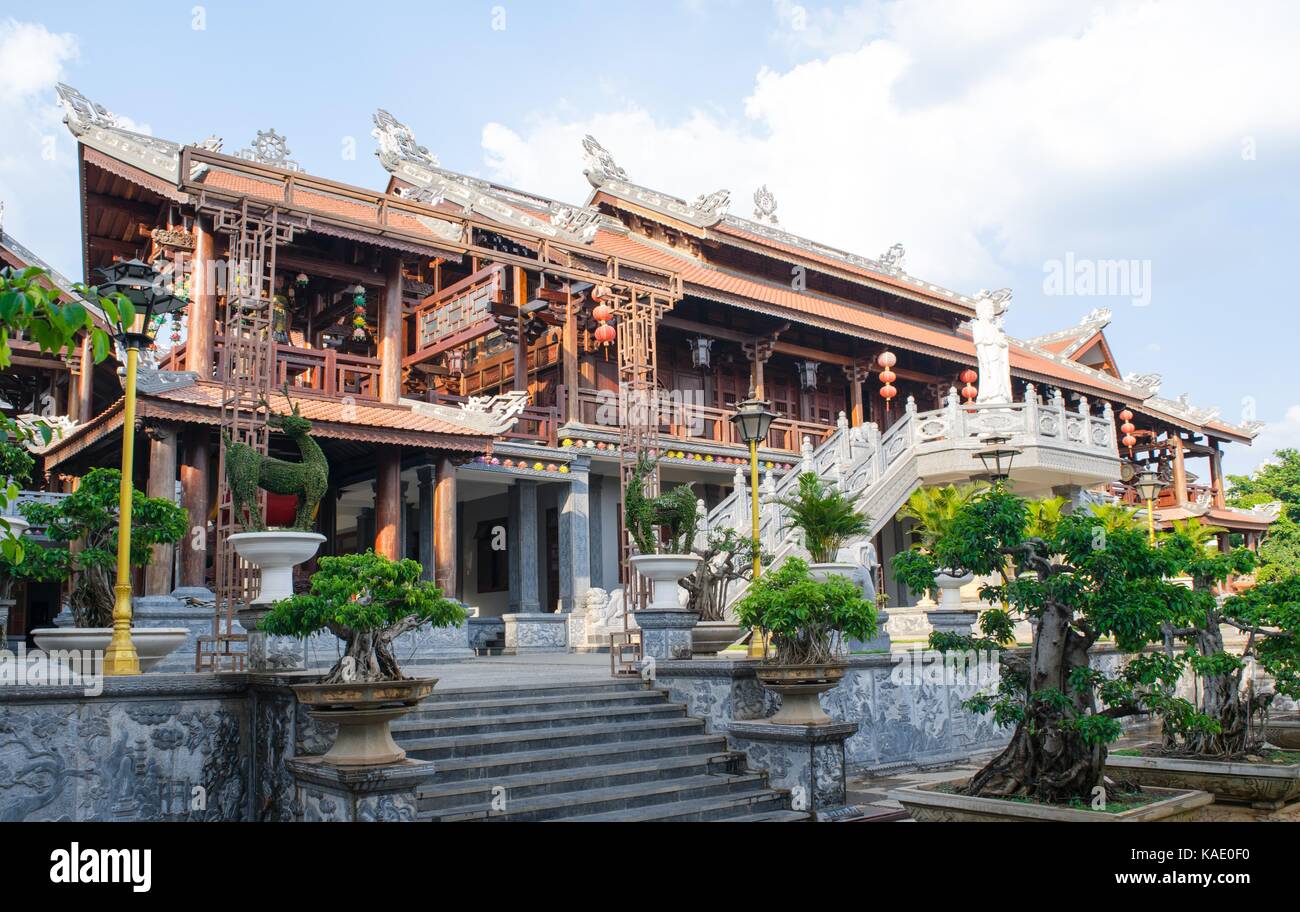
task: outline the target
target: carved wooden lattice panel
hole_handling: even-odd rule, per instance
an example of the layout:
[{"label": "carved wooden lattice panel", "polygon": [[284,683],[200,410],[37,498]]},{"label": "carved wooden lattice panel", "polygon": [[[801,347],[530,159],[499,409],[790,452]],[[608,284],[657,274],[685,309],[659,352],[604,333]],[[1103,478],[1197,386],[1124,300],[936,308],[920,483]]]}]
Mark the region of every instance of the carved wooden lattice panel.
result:
[{"label": "carved wooden lattice panel", "polygon": [[[235,514],[225,469],[225,440],[243,443],[264,454],[268,451],[269,430],[266,426],[263,403],[268,400],[275,371],[275,346],[272,331],[276,248],[292,239],[292,227],[281,222],[276,208],[253,213],[245,203],[240,209],[218,209],[215,220],[217,230],[229,234],[230,246],[226,272],[224,338],[217,375],[222,387],[215,553],[216,608],[212,636],[200,638],[195,666],[200,670],[239,670],[245,665],[246,649],[239,648],[247,636],[235,633],[235,613],[256,594],[257,575],[255,569],[239,558],[228,538],[242,529]],[[259,506],[265,512],[265,494],[259,491]]]}]

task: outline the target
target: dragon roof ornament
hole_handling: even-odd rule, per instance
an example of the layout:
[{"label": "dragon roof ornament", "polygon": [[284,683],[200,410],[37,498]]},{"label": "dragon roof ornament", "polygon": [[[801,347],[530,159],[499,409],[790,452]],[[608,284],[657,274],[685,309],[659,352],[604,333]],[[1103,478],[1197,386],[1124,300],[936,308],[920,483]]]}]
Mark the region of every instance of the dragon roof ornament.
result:
[{"label": "dragon roof ornament", "polygon": [[414,413],[437,418],[476,432],[497,435],[503,434],[511,428],[528,405],[528,393],[524,391],[512,391],[501,395],[471,397],[459,406],[439,405],[407,399],[400,400],[400,404],[409,406]]},{"label": "dragon roof ornament", "polygon": [[442,168],[437,158],[425,147],[418,143],[412,130],[385,110],[379,109],[373,117],[375,126],[371,134],[378,142],[376,153],[382,165],[394,176],[412,185],[401,190],[402,197],[435,206],[445,202],[459,207],[466,215],[475,214],[546,237],[588,244],[599,229],[614,222],[594,209],[562,203],[541,197],[527,194]]},{"label": "dragon roof ornament", "polygon": [[174,185],[179,183],[178,179],[181,145],[127,129],[120,118],[101,105],[97,104],[69,85],[58,83],[55,88],[58,102],[65,109],[64,122],[78,141]]},{"label": "dragon roof ornament", "polygon": [[599,187],[606,180],[629,181],[628,173],[616,163],[610,152],[606,149],[591,135],[587,133],[582,142],[586,158],[587,167],[583,172],[590,182],[595,186]]},{"label": "dragon roof ornament", "polygon": [[903,274],[903,265],[906,254],[905,246],[900,243],[895,243],[879,257],[879,264],[884,270],[893,274]]}]

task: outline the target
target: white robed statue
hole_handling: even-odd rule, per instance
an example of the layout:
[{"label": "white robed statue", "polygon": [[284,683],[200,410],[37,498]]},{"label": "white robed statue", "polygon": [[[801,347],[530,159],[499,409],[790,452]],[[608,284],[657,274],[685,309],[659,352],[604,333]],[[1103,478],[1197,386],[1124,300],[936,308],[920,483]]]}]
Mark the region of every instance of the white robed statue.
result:
[{"label": "white robed statue", "polygon": [[1003,318],[1011,304],[1011,289],[1002,289],[992,292],[982,289],[975,299],[976,318],[972,323],[973,339],[978,361],[979,382],[978,403],[1008,404],[1013,402],[1009,358],[1009,344],[1003,328]]}]

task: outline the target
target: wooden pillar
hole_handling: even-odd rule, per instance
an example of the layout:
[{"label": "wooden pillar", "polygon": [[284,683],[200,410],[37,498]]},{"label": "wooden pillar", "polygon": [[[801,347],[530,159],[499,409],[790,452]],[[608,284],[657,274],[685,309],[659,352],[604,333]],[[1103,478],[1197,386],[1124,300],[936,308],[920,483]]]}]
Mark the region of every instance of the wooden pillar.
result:
[{"label": "wooden pillar", "polygon": [[1209,467],[1211,482],[1213,490],[1213,502],[1215,507],[1224,508],[1226,504],[1222,466],[1222,452],[1215,440],[1214,443],[1215,449],[1209,460]]},{"label": "wooden pillar", "polygon": [[195,230],[196,241],[192,264],[191,299],[188,310],[185,370],[199,372],[201,378],[211,378],[215,372],[214,344],[217,292],[217,266],[213,235],[206,217],[196,219]]},{"label": "wooden pillar", "polygon": [[746,343],[742,346],[751,364],[751,388],[755,396],[760,399],[764,399],[764,365],[771,357],[773,350],[773,339],[756,338],[752,343]]},{"label": "wooden pillar", "polygon": [[516,306],[516,321],[517,337],[514,354],[514,366],[513,391],[529,391],[528,365],[528,342],[524,326],[523,309],[527,302],[526,271],[521,267],[514,267],[514,302]]},{"label": "wooden pillar", "polygon": [[380,301],[378,327],[379,389],[380,401],[386,403],[396,403],[401,396],[402,352],[402,275],[400,258],[395,256],[388,259],[386,263],[384,293]]},{"label": "wooden pillar", "polygon": [[383,445],[377,448],[378,471],[375,492],[375,531],[374,550],[379,554],[394,560],[400,559],[402,552],[400,537],[402,513],[400,473],[401,469],[401,449],[394,445]]},{"label": "wooden pillar", "polygon": [[438,460],[434,493],[434,552],[435,582],[445,595],[453,598],[458,589],[457,507],[456,468],[451,459],[445,457]]},{"label": "wooden pillar", "polygon": [[564,330],[562,337],[562,374],[566,392],[566,402],[564,403],[565,421],[575,421],[579,416],[579,390],[580,382],[578,352],[578,323],[577,318],[580,305],[569,295],[566,305]]},{"label": "wooden pillar", "polygon": [[[148,497],[174,501],[176,496],[177,460],[177,429],[173,426],[165,425],[155,429],[150,438],[149,472],[147,486]],[[163,595],[171,593],[174,555],[174,545],[153,545],[151,562],[145,569],[145,595]]]},{"label": "wooden pillar", "polygon": [[183,436],[184,456],[180,469],[181,501],[189,516],[189,531],[186,541],[181,543],[182,549],[179,588],[204,588],[206,584],[207,524],[210,511],[209,478],[212,463],[210,449],[211,431],[206,425],[193,425],[186,428]]},{"label": "wooden pillar", "polygon": [[869,376],[869,371],[865,366],[856,363],[844,366],[844,372],[849,385],[850,397],[850,426],[857,427],[864,423],[867,419],[863,393],[863,384]]},{"label": "wooden pillar", "polygon": [[76,397],[77,401],[77,420],[84,424],[94,417],[93,400],[94,372],[95,364],[90,332],[85,332],[81,344],[80,367]]},{"label": "wooden pillar", "polygon": [[1173,460],[1173,483],[1178,505],[1185,505],[1188,501],[1188,493],[1183,444],[1181,438],[1177,433],[1167,435],[1172,450]]}]

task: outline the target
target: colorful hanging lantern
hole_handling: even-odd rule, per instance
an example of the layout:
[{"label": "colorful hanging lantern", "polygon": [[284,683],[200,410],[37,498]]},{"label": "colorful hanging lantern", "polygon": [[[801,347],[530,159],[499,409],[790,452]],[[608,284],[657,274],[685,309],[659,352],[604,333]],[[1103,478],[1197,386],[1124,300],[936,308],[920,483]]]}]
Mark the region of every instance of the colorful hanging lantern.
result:
[{"label": "colorful hanging lantern", "polygon": [[961,391],[961,395],[966,399],[967,404],[971,403],[978,397],[978,388],[974,385],[978,377],[977,372],[971,369],[967,369],[959,376],[964,385]]},{"label": "colorful hanging lantern", "polygon": [[592,314],[593,318],[602,323],[608,322],[613,316],[612,308],[608,305],[604,303],[599,303],[594,308]]},{"label": "colorful hanging lantern", "polygon": [[298,273],[295,279],[296,286],[301,289],[305,289],[309,283],[309,277],[303,273]]},{"label": "colorful hanging lantern", "polygon": [[886,351],[878,356],[877,362],[881,369],[879,376],[882,386],[880,392],[881,397],[886,400],[887,405],[897,394],[897,389],[892,385],[898,376],[891,369],[897,362],[897,357],[892,352]]},{"label": "colorful hanging lantern", "polygon": [[606,323],[596,328],[594,336],[598,343],[607,346],[615,340],[616,336],[616,330]]}]

